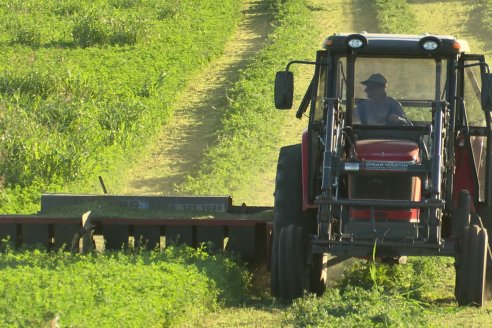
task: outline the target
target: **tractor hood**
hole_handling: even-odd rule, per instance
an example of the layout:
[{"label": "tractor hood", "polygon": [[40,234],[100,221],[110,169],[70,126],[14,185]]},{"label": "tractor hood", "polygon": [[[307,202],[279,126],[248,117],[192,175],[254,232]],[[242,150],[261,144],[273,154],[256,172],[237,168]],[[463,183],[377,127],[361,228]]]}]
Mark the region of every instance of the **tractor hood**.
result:
[{"label": "tractor hood", "polygon": [[360,140],[356,142],[355,148],[358,160],[365,161],[388,161],[409,162],[420,163],[419,148],[417,143],[407,140],[398,140],[376,139],[369,139],[367,140]]}]

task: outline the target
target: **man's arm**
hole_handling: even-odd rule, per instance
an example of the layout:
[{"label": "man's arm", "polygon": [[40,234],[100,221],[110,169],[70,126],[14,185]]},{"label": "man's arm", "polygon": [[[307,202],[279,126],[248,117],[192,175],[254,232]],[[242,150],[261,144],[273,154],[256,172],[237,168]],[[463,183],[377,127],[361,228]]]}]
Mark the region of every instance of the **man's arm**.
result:
[{"label": "man's arm", "polygon": [[356,107],[354,107],[353,112],[353,119],[352,117],[353,124],[367,124],[368,120],[367,115],[368,110],[369,100],[364,100],[357,103]]},{"label": "man's arm", "polygon": [[388,122],[392,124],[399,125],[407,126],[411,126],[413,125],[410,120],[407,119],[402,107],[400,103],[396,100],[392,98],[391,97],[390,113],[388,116]]},{"label": "man's arm", "polygon": [[354,124],[361,124],[360,111],[359,104],[353,109],[352,122]]}]

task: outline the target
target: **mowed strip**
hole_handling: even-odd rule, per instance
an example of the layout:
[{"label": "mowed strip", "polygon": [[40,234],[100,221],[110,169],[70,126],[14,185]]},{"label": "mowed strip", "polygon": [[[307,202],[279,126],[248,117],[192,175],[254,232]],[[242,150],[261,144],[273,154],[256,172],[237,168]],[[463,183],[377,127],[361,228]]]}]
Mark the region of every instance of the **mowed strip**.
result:
[{"label": "mowed strip", "polygon": [[411,9],[415,14],[417,21],[417,30],[422,33],[452,35],[467,40],[470,46],[472,53],[486,54],[489,62],[492,54],[492,41],[490,34],[484,26],[482,17],[483,13],[478,1],[434,1],[416,0],[408,2]]},{"label": "mowed strip", "polygon": [[205,150],[216,142],[216,132],[221,129],[220,122],[222,111],[228,104],[228,98],[227,91],[238,78],[240,70],[246,66],[250,58],[259,51],[272,27],[270,23],[271,18],[255,1],[244,1],[243,18],[234,35],[226,47],[223,56],[209,64],[199,75],[195,77],[183,91],[175,105],[174,116],[169,124],[164,127],[159,135],[142,156],[140,161],[130,170],[125,183],[119,188],[118,192],[130,194],[178,194],[176,186],[182,183],[186,175],[195,170]]}]

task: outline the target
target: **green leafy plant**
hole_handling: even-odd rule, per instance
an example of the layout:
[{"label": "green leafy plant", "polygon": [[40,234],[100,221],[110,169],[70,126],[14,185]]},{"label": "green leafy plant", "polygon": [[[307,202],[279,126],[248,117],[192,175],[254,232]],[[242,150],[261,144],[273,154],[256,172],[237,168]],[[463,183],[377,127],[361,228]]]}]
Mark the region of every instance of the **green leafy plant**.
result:
[{"label": "green leafy plant", "polygon": [[249,280],[245,267],[237,264],[222,254],[210,255],[202,249],[195,250],[184,247],[170,247],[165,250],[142,251],[137,254],[120,252],[74,256],[62,251],[49,253],[37,250],[17,252],[12,250],[5,241],[0,251],[0,269],[2,273],[0,284],[2,295],[0,302],[0,321],[4,325],[15,327],[44,327],[55,320],[63,326],[102,327],[114,327],[115,322],[126,327],[165,326],[176,325],[213,311],[223,304],[238,304],[243,299]]},{"label": "green leafy plant", "polygon": [[376,257],[377,239],[375,239],[373,249],[372,257],[372,261],[370,264],[369,268],[370,276],[372,280],[375,287],[378,288],[377,277],[377,272]]},{"label": "green leafy plant", "polygon": [[378,263],[373,260],[355,262],[353,266],[346,270],[343,277],[335,288],[329,289],[323,297],[319,298],[311,296],[295,301],[287,314],[286,324],[293,323],[300,327],[423,327],[432,326],[430,319],[434,314],[450,310],[445,307],[432,307],[432,302],[453,299],[454,268],[452,259],[444,258],[415,257],[409,258],[407,264],[401,265]]}]

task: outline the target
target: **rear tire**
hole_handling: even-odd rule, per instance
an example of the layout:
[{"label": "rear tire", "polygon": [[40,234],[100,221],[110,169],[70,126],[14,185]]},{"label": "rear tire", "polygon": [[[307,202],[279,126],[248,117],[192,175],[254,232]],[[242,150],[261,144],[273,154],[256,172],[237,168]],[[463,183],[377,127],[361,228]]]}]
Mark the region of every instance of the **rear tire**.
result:
[{"label": "rear tire", "polygon": [[470,226],[464,228],[458,242],[458,245],[455,258],[455,270],[456,274],[455,283],[455,296],[457,301],[460,306],[465,305],[468,301],[467,290],[469,282],[469,276],[467,272],[467,266],[468,262],[465,258],[470,247],[469,239],[470,233],[469,234]]},{"label": "rear tire", "polygon": [[468,190],[462,190],[459,195],[458,201],[457,208],[453,210],[452,217],[452,235],[458,236],[462,232],[464,228],[470,225],[470,195]]},{"label": "rear tire", "polygon": [[279,295],[279,282],[278,269],[279,263],[278,265],[279,259],[278,251],[279,247],[279,238],[275,235],[279,234],[274,232],[272,245],[271,262],[271,291],[272,295],[278,297]]},{"label": "rear tire", "polygon": [[471,280],[471,284],[469,288],[470,297],[470,304],[481,307],[485,304],[485,287],[487,256],[488,235],[486,230],[475,225],[472,227],[471,244],[471,251],[472,265],[470,269]]}]

